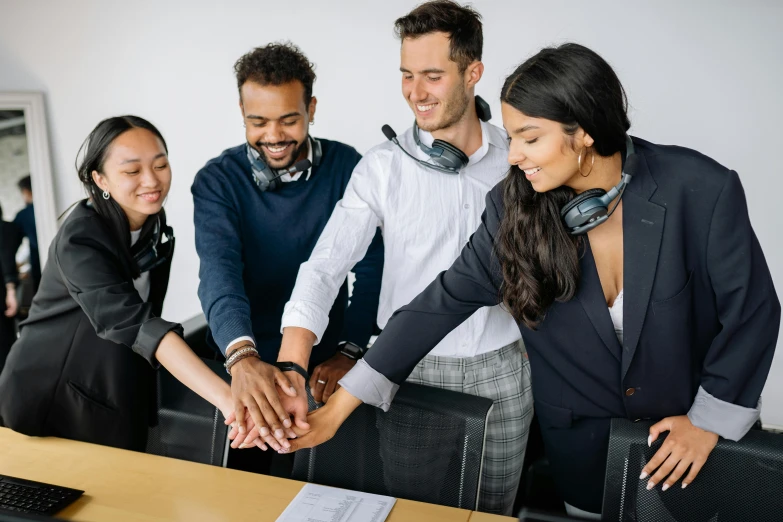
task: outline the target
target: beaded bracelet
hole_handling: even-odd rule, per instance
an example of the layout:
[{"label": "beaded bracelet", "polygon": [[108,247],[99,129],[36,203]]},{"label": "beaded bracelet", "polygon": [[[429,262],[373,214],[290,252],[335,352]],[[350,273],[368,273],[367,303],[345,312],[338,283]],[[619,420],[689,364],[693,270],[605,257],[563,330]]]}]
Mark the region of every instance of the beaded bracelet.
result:
[{"label": "beaded bracelet", "polygon": [[256,357],[260,358],[258,352],[253,345],[246,345],[233,351],[225,363],[224,366],[227,372],[230,376],[230,371],[231,367],[235,365],[239,361],[248,357]]}]

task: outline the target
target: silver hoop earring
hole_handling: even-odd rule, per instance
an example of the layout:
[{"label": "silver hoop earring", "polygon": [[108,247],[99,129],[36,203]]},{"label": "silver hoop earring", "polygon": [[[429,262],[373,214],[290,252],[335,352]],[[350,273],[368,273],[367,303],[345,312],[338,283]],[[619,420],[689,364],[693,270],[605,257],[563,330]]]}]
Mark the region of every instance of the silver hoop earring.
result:
[{"label": "silver hoop earring", "polygon": [[106,192],[105,189],[102,194],[102,196],[104,200],[108,200],[110,197],[110,195],[107,190]]}]

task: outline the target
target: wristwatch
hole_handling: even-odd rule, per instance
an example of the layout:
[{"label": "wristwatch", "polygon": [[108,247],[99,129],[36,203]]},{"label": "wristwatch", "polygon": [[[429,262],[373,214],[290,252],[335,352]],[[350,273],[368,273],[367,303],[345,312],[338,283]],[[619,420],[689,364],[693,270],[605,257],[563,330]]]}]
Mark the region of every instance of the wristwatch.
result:
[{"label": "wristwatch", "polygon": [[307,371],[299,365],[293,362],[284,361],[282,362],[276,362],[275,366],[284,372],[293,371],[297,373],[302,376],[305,380],[307,382],[311,379]]},{"label": "wristwatch", "polygon": [[338,351],[343,355],[353,360],[357,360],[363,357],[366,351],[367,350],[351,342],[342,342],[338,344]]}]

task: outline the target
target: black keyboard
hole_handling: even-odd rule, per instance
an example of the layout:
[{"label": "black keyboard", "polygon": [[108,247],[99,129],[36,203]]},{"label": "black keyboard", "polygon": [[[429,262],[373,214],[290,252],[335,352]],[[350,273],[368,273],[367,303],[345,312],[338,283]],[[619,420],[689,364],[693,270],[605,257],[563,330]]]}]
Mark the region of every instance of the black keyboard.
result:
[{"label": "black keyboard", "polygon": [[23,513],[53,515],[76,500],[84,491],[6,476],[0,474],[0,510]]}]

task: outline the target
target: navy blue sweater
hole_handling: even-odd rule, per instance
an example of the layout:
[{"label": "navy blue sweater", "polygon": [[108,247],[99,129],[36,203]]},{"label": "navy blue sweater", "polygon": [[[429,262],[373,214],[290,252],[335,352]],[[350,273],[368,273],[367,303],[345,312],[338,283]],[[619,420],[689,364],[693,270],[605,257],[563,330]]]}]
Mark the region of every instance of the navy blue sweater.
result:
[{"label": "navy blue sweater", "polygon": [[[263,192],[254,184],[245,144],[225,150],[219,157],[208,162],[198,173],[191,189],[193,195],[196,248],[200,259],[198,294],[215,344],[225,354],[228,343],[241,336],[254,337],[263,361],[276,362],[281,341],[280,326],[284,306],[292,292],[300,264],[308,259],[336,204],[342,197],[353,170],[361,157],[356,150],[342,143],[321,139],[323,157],[308,181],[304,175],[297,180],[283,184],[280,190]],[[383,264],[383,246],[379,230],[365,257],[354,269],[356,279],[349,308],[347,280],[343,285],[329,316],[329,325],[320,343],[313,349],[310,368],[334,355],[338,341],[351,341],[362,346],[367,344],[376,320]]]}]

